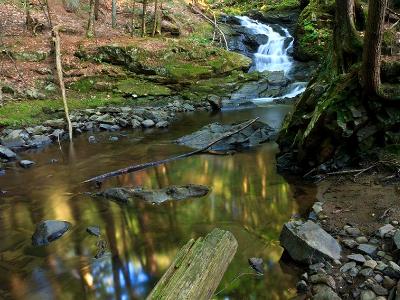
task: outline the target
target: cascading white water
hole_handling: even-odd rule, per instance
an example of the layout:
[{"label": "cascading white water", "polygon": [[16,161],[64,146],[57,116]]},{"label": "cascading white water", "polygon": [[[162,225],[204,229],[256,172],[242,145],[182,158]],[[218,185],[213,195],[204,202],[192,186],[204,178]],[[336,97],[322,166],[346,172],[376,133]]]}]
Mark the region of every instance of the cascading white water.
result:
[{"label": "cascading white water", "polygon": [[[294,39],[290,34],[286,28],[281,27],[281,31],[285,34],[283,35],[276,31],[270,26],[251,19],[245,16],[238,16],[237,18],[241,21],[241,26],[246,27],[249,31],[255,35],[261,34],[267,36],[268,40],[266,44],[260,45],[257,51],[254,55],[253,61],[254,67],[250,70],[259,72],[268,71],[283,71],[286,77],[292,69],[293,65],[293,59],[288,53],[293,47],[293,41]],[[276,97],[261,98],[251,100],[254,102],[269,102],[276,99],[293,98],[304,92],[306,83],[299,82],[291,84],[290,88],[286,94],[282,96]],[[290,38],[290,42],[286,41]]]}]

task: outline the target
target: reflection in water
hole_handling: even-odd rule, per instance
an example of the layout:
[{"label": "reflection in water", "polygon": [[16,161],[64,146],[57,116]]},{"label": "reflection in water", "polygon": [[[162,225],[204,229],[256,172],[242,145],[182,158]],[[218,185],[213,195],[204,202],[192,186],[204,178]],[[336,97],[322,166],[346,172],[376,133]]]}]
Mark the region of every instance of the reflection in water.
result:
[{"label": "reflection in water", "polygon": [[[205,198],[176,202],[171,202],[158,206],[138,202],[126,207],[103,199],[95,199],[83,193],[94,188],[79,183],[92,176],[131,164],[164,158],[188,150],[170,142],[210,122],[209,114],[198,114],[185,117],[168,131],[157,131],[116,133],[121,139],[117,143],[108,141],[111,133],[103,133],[98,144],[90,145],[84,135],[74,142],[73,156],[65,144],[63,156],[56,145],[37,152],[22,153],[21,157],[37,161],[37,165],[32,169],[24,170],[15,166],[6,171],[7,175],[0,178],[1,187],[9,192],[0,199],[0,297],[19,299],[141,299],[145,297],[168,267],[179,248],[185,244],[189,238],[203,236],[216,227],[232,231],[239,243],[239,249],[219,288],[224,289],[217,298],[246,299],[250,298],[279,299],[287,298],[294,293],[294,273],[279,263],[282,251],[277,242],[282,224],[298,211],[297,204],[293,200],[290,186],[275,171],[275,154],[278,148],[273,144],[267,144],[251,151],[230,156],[201,155],[143,171],[122,176],[105,183],[104,188],[111,186],[143,186],[149,188],[161,188],[171,184],[203,184],[212,187],[212,192]],[[31,247],[31,236],[36,223],[44,219],[54,219],[67,220],[73,224],[72,230],[60,239],[45,247]],[[212,116],[212,120],[224,122],[239,121],[257,116],[277,127],[288,108],[280,105],[254,110],[234,111]],[[100,259],[93,259],[98,239],[85,233],[86,226],[99,225],[102,230],[102,238],[107,241],[109,252]],[[233,281],[239,274],[249,272],[247,258],[255,256],[264,258],[267,268],[266,276],[260,278],[248,275]],[[56,164],[47,163],[54,158],[61,160]]]}]

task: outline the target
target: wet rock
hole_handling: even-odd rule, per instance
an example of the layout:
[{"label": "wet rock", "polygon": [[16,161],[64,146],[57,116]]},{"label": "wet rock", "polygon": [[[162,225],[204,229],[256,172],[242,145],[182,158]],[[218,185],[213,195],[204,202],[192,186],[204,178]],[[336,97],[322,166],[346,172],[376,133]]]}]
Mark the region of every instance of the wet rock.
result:
[{"label": "wet rock", "polygon": [[147,119],[148,120],[144,120],[141,124],[144,128],[150,128],[155,126],[155,122],[153,120]]},{"label": "wet rock", "polygon": [[131,124],[132,128],[135,128],[133,129],[141,127],[141,123],[140,121],[136,119],[132,119]]},{"label": "wet rock", "polygon": [[3,146],[10,148],[19,148],[24,147],[26,143],[25,139],[29,138],[29,134],[23,130],[19,129],[15,130],[12,130],[5,136],[1,138],[1,142]]},{"label": "wet rock", "polygon": [[252,268],[253,269],[259,274],[264,274],[264,263],[262,258],[251,258],[249,259],[248,260],[249,264]]},{"label": "wet rock", "polygon": [[38,225],[37,223],[36,229],[32,237],[32,245],[37,246],[47,245],[51,242],[61,237],[64,233],[68,231],[71,226],[71,223],[65,221],[51,220],[41,221]]},{"label": "wet rock", "polygon": [[331,260],[339,260],[341,255],[341,248],[337,241],[317,224],[311,221],[304,222],[298,221],[293,221],[285,224],[282,230],[280,237],[281,246],[285,249],[294,260],[305,263],[316,262],[320,262],[326,259]]},{"label": "wet rock", "polygon": [[308,285],[307,285],[306,281],[302,280],[300,281],[296,284],[296,286],[297,292],[301,294],[303,293],[307,293],[309,289]]},{"label": "wet rock", "polygon": [[16,153],[9,149],[9,148],[0,145],[0,157],[8,160],[12,160],[16,158]]},{"label": "wet rock", "polygon": [[107,131],[112,131],[112,125],[103,123],[99,125],[99,129]]},{"label": "wet rock", "polygon": [[88,141],[89,143],[93,144],[97,142],[97,140],[95,136],[89,136]]},{"label": "wet rock", "polygon": [[109,136],[109,140],[113,142],[115,142],[119,140],[119,138],[115,136],[111,136],[110,138]]},{"label": "wet rock", "polygon": [[43,147],[48,145],[52,142],[49,136],[43,135],[34,135],[30,141],[28,143],[29,146],[34,148],[38,148]]},{"label": "wet rock", "polygon": [[350,254],[352,255],[348,255],[347,258],[356,262],[360,263],[364,263],[366,260],[363,255],[359,254]]},{"label": "wet rock", "polygon": [[56,129],[51,133],[50,138],[53,140],[59,140],[59,139],[61,140],[63,136],[65,133],[66,132],[62,129]]},{"label": "wet rock", "polygon": [[101,235],[100,228],[99,226],[91,226],[87,227],[86,231],[90,234],[98,237]]},{"label": "wet rock", "polygon": [[28,160],[21,160],[20,162],[19,160],[19,165],[23,168],[27,168],[25,169],[32,167],[35,163],[35,162]]},{"label": "wet rock", "polygon": [[[239,132],[229,137],[222,140],[209,148],[209,150],[222,151],[234,150],[251,147],[270,140],[274,137],[276,131],[266,124],[256,121],[253,124]],[[183,145],[196,149],[201,149],[217,139],[220,138],[228,133],[236,131],[249,123],[244,121],[244,123],[231,125],[223,125],[219,123],[213,123],[205,126],[199,130],[189,135],[182,137],[177,140],[177,143]]]},{"label": "wet rock", "polygon": [[156,124],[156,128],[167,128],[169,125],[170,124],[166,121],[161,121],[157,123]]},{"label": "wet rock", "polygon": [[358,251],[364,254],[366,254],[372,257],[374,257],[376,255],[377,249],[378,249],[376,245],[366,244],[360,244],[357,248]]},{"label": "wet rock", "polygon": [[150,190],[146,190],[141,188],[110,188],[96,195],[101,196],[108,198],[124,203],[128,203],[135,200],[143,200],[147,202],[152,203],[159,204],[169,200],[183,200],[189,198],[202,197],[208,194],[209,188],[205,186],[199,185],[186,185],[182,186],[171,186],[161,189]]}]

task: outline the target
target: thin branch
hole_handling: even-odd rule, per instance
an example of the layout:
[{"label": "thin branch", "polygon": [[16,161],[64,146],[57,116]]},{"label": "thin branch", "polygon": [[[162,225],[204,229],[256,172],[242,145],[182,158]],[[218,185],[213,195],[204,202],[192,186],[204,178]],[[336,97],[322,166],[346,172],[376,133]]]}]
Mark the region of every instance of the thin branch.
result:
[{"label": "thin branch", "polygon": [[154,161],[137,165],[134,165],[114,171],[97,176],[84,181],[82,183],[96,182],[100,182],[106,179],[110,178],[124,174],[130,173],[167,163],[184,158],[197,154],[205,152],[208,149],[219,142],[224,139],[232,136],[247,128],[259,119],[258,117],[252,120],[251,120],[245,125],[237,130],[230,132],[215,140],[210,143],[204,147],[193,151],[176,156],[168,158],[162,160]]}]

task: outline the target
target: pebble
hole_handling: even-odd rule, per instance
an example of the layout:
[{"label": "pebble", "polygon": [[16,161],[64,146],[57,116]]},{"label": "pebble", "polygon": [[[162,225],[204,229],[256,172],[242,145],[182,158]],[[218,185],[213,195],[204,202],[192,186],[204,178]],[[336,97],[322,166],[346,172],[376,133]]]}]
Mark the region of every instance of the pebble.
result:
[{"label": "pebble", "polygon": [[115,142],[119,140],[119,138],[115,136],[111,136],[109,139],[110,141]]},{"label": "pebble", "polygon": [[26,169],[32,167],[35,163],[35,162],[28,160],[22,160],[18,162],[20,163],[19,164],[21,167]]},{"label": "pebble", "polygon": [[356,262],[363,263],[366,261],[366,260],[363,255],[359,254],[350,254],[352,255],[348,255],[347,258]]},{"label": "pebble", "polygon": [[359,244],[363,244],[368,243],[368,239],[364,236],[361,236],[356,238],[356,242]]},{"label": "pebble", "polygon": [[358,243],[353,239],[343,239],[342,242],[344,245],[345,246],[351,249],[352,249],[358,246]]},{"label": "pebble", "polygon": [[374,276],[374,280],[378,283],[382,283],[384,279],[385,278],[381,276],[383,275],[377,274]]},{"label": "pebble", "polygon": [[97,142],[97,141],[95,136],[89,136],[88,141],[88,142],[92,144]]},{"label": "pebble", "polygon": [[141,123],[144,128],[150,128],[154,126],[155,124],[153,120],[148,119],[146,120],[145,120]]},{"label": "pebble", "polygon": [[341,272],[344,273],[348,272],[350,270],[355,267],[356,267],[356,262],[352,261],[350,262],[349,262],[343,265],[340,269]]},{"label": "pebble", "polygon": [[363,266],[368,268],[375,269],[376,265],[377,267],[377,262],[374,260],[368,260],[366,261],[365,261]]},{"label": "pebble", "polygon": [[399,222],[395,220],[394,220],[390,222],[392,223],[391,224],[395,226],[399,225]]}]

